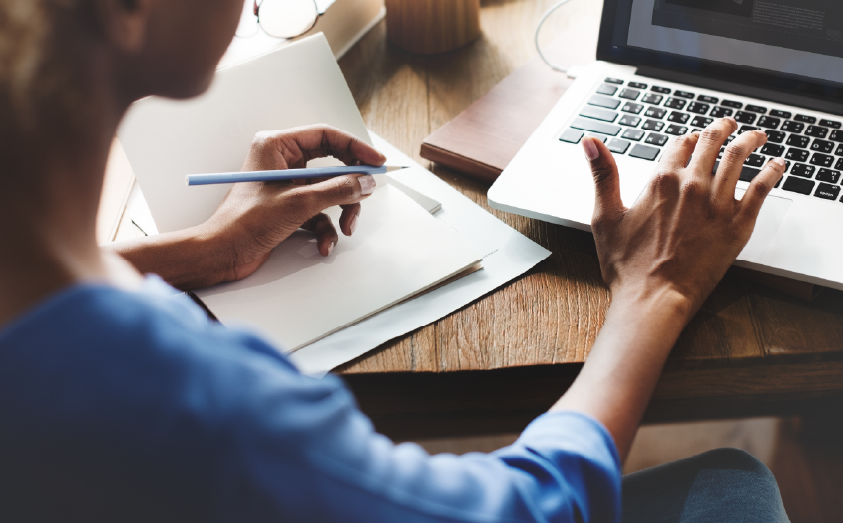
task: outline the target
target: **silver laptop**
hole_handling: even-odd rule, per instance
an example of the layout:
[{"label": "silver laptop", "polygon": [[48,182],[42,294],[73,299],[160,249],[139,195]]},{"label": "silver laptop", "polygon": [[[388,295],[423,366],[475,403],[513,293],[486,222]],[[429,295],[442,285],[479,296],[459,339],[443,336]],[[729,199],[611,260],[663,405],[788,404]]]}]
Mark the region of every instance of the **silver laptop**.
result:
[{"label": "silver laptop", "polygon": [[788,162],[786,174],[765,202],[752,239],[738,258],[737,265],[843,290],[843,242],[838,236],[843,224],[841,177],[843,170],[843,51],[843,3],[838,0],[605,0],[596,62],[578,71],[577,79],[488,192],[489,203],[497,209],[589,231],[594,198],[592,179],[579,142],[587,134],[604,139],[619,165],[623,203],[633,205],[654,170],[654,166],[674,137],[705,128],[714,118],[732,116],[739,124],[739,133],[759,128],[767,133],[770,141],[747,159],[736,196],[740,199],[749,182],[772,157],[783,156]]}]

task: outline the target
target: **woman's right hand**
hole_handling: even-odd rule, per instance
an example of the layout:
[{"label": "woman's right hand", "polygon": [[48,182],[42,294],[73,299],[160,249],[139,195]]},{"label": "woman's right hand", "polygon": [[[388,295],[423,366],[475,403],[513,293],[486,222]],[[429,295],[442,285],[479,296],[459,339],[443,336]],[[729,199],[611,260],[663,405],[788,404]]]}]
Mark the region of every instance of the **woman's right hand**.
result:
[{"label": "woman's right hand", "polygon": [[593,138],[583,138],[583,146],[593,174],[596,192],[592,226],[603,276],[613,295],[613,300],[665,297],[680,305],[690,319],[724,275],[748,241],[765,198],[784,173],[785,163],[780,157],[768,163],[752,181],[741,201],[735,198],[735,191],[745,159],[757,148],[765,144],[768,137],[762,132],[752,131],[743,133],[726,147],[716,173],[711,175],[724,141],[738,128],[735,119],[728,118],[715,121],[702,132],[677,138],[666,150],[655,174],[635,204],[627,209],[621,201],[618,170],[612,155],[603,143]]}]

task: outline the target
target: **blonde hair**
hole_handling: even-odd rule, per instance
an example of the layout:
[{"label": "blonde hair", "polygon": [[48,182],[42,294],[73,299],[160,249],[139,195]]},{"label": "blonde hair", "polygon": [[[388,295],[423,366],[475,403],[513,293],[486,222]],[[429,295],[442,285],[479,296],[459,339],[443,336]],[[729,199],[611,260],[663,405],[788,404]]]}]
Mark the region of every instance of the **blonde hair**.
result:
[{"label": "blonde hair", "polygon": [[56,22],[61,15],[66,15],[75,4],[75,0],[0,0],[0,120],[7,119],[7,131],[10,125],[20,131],[32,130],[42,118],[40,111],[42,104],[48,101],[43,97],[59,94],[57,90],[61,83],[56,73],[52,52]]}]

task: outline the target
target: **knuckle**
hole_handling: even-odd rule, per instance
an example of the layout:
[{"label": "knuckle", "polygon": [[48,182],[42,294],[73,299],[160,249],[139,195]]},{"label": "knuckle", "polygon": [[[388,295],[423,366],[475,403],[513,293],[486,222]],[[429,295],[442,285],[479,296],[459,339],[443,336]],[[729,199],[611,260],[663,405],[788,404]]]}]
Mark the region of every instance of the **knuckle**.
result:
[{"label": "knuckle", "polygon": [[342,200],[347,200],[351,199],[356,195],[359,182],[355,179],[348,177],[343,177],[336,180],[336,190],[338,197]]},{"label": "knuckle", "polygon": [[690,135],[681,135],[683,136],[676,137],[674,141],[674,147],[681,148],[686,148],[693,145],[693,142],[696,140]]},{"label": "knuckle", "polygon": [[592,172],[595,184],[599,185],[605,182],[611,178],[614,174],[614,169],[608,165],[602,164],[592,168]]},{"label": "knuckle", "polygon": [[652,183],[655,190],[659,193],[674,193],[677,191],[679,184],[679,176],[673,171],[660,169],[655,174]]},{"label": "knuckle", "polygon": [[715,128],[707,128],[700,134],[700,139],[708,142],[721,143],[725,140],[724,133],[721,129]]},{"label": "knuckle", "polygon": [[700,197],[704,193],[704,189],[698,181],[694,179],[689,179],[682,184],[681,190],[681,194],[684,198],[695,199]]},{"label": "knuckle", "polygon": [[750,151],[747,147],[742,144],[734,142],[725,149],[724,157],[729,157],[730,160],[738,160],[743,161],[743,158],[747,157]]}]

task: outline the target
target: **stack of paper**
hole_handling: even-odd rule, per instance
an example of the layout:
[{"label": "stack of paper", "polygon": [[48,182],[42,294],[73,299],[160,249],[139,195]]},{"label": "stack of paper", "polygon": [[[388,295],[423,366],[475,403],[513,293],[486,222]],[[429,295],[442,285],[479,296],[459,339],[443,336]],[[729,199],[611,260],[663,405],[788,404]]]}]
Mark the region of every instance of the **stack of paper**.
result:
[{"label": "stack of paper", "polygon": [[[276,248],[265,263],[252,275],[241,281],[222,284],[195,292],[223,324],[245,323],[258,326],[274,341],[287,350],[294,350],[362,320],[465,271],[479,262],[478,254],[459,241],[443,222],[437,220],[400,190],[387,183],[383,176],[378,187],[364,203],[358,228],[353,237],[342,237],[329,257],[324,258],[318,253],[314,234],[300,230]],[[332,208],[325,211],[337,224],[342,209]]]}]

